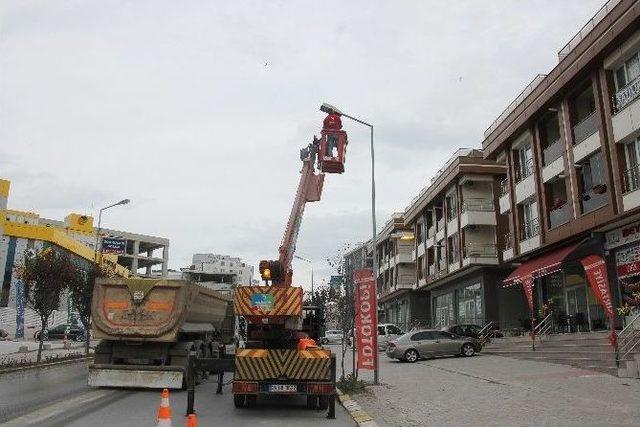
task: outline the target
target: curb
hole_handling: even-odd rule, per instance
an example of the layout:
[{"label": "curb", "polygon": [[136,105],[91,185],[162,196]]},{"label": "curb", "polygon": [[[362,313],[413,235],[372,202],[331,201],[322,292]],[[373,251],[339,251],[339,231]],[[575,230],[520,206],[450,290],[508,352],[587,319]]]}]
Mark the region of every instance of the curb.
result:
[{"label": "curb", "polygon": [[93,360],[93,355],[88,357],[82,357],[69,359],[56,362],[45,363],[41,364],[35,364],[35,363],[31,365],[12,368],[0,369],[0,375],[20,371],[38,369],[56,366],[69,364],[83,362]]},{"label": "curb", "polygon": [[337,389],[339,401],[351,416],[359,427],[378,427],[378,426],[374,419],[365,411],[360,407],[360,405],[347,394],[343,393],[340,389]]}]

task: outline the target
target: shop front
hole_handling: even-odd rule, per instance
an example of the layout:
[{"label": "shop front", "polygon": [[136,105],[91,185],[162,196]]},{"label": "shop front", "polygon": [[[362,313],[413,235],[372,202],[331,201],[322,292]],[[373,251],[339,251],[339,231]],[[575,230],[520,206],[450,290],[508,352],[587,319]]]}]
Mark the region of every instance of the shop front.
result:
[{"label": "shop front", "polygon": [[616,288],[621,317],[627,320],[640,313],[640,223],[635,223],[608,232],[605,236],[605,249],[609,252],[608,261],[611,266],[610,273]]}]

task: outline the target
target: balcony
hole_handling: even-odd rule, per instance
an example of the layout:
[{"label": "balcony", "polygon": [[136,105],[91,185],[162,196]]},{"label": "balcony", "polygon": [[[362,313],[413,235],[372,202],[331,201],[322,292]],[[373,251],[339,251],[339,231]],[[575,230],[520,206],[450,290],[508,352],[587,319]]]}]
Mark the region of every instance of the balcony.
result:
[{"label": "balcony", "polygon": [[598,131],[598,118],[595,110],[591,114],[578,123],[573,127],[574,145],[577,145],[584,141],[592,135]]},{"label": "balcony", "polygon": [[539,247],[541,243],[540,240],[540,235],[539,218],[534,218],[527,222],[523,223],[520,232],[520,252],[523,253],[533,250]]},{"label": "balcony", "polygon": [[614,138],[615,142],[619,142],[633,133],[640,129],[640,94],[640,77],[638,77],[614,94],[613,103],[615,112],[612,118],[612,123]]},{"label": "balcony", "polygon": [[428,267],[428,276],[432,276],[436,274],[436,271],[435,264],[430,264]]},{"label": "balcony", "polygon": [[623,207],[625,211],[635,208],[640,206],[640,185],[640,164],[624,171],[623,176],[624,180],[623,197]]},{"label": "balcony", "polygon": [[515,195],[516,203],[520,203],[530,197],[535,193],[535,183],[533,173],[533,159],[529,159],[525,165],[516,170],[516,178]]},{"label": "balcony", "polygon": [[474,198],[463,200],[461,207],[460,226],[463,228],[474,225],[487,225],[496,226],[496,216],[494,203],[492,199]]},{"label": "balcony", "polygon": [[445,235],[445,218],[443,217],[437,221],[437,230],[435,235],[437,241],[444,239]]},{"label": "balcony", "polygon": [[499,189],[500,191],[499,200],[499,204],[500,214],[503,214],[507,212],[511,209],[511,202],[508,183],[508,178],[504,178],[506,179],[501,180],[499,185],[500,185]]},{"label": "balcony", "polygon": [[439,272],[444,271],[446,271],[447,267],[447,263],[445,259],[441,259],[439,260],[438,261],[438,270]]},{"label": "balcony", "polygon": [[407,253],[400,253],[396,255],[394,261],[395,261],[395,265],[402,263],[412,263],[414,260],[412,258],[413,253],[405,252]]},{"label": "balcony", "polygon": [[572,214],[571,205],[564,200],[562,204],[558,203],[557,207],[556,207],[549,211],[549,216],[550,228],[552,229],[568,222],[572,219]]},{"label": "balcony", "polygon": [[519,167],[516,168],[516,174],[515,179],[516,183],[518,183],[525,179],[533,174],[533,170],[534,166],[533,159],[528,159],[524,164]]},{"label": "balcony", "polygon": [[467,243],[463,248],[463,265],[467,266],[467,265],[479,263],[482,264],[498,264],[497,251],[497,245],[492,243]]},{"label": "balcony", "polygon": [[514,256],[512,237],[511,233],[509,232],[508,232],[503,235],[503,244],[502,257],[504,261],[507,261],[513,258]]},{"label": "balcony", "polygon": [[560,138],[547,146],[543,151],[544,166],[549,166],[553,162],[558,159],[562,157],[564,150],[563,144],[562,144]]},{"label": "balcony", "polygon": [[595,186],[589,191],[581,195],[582,214],[587,213],[595,210],[607,204],[608,200],[607,188],[606,184],[600,184]]}]

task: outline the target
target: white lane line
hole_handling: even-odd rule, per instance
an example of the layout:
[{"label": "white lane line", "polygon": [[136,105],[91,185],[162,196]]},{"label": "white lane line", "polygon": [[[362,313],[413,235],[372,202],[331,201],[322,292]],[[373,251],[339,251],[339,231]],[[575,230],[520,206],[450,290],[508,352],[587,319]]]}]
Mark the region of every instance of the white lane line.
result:
[{"label": "white lane line", "polygon": [[28,425],[39,425],[46,420],[51,419],[69,411],[70,409],[91,403],[97,400],[103,399],[117,392],[113,390],[97,390],[88,392],[70,399],[65,400],[49,405],[38,410],[11,420],[0,425],[4,427],[16,427]]}]

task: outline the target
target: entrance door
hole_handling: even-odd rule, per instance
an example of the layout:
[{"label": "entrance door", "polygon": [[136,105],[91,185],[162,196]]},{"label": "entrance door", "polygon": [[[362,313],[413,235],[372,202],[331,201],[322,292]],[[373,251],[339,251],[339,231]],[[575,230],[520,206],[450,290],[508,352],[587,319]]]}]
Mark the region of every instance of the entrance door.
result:
[{"label": "entrance door", "polygon": [[581,331],[590,330],[587,297],[587,290],[585,286],[578,286],[567,289],[567,312],[569,316],[572,316],[575,326]]}]

